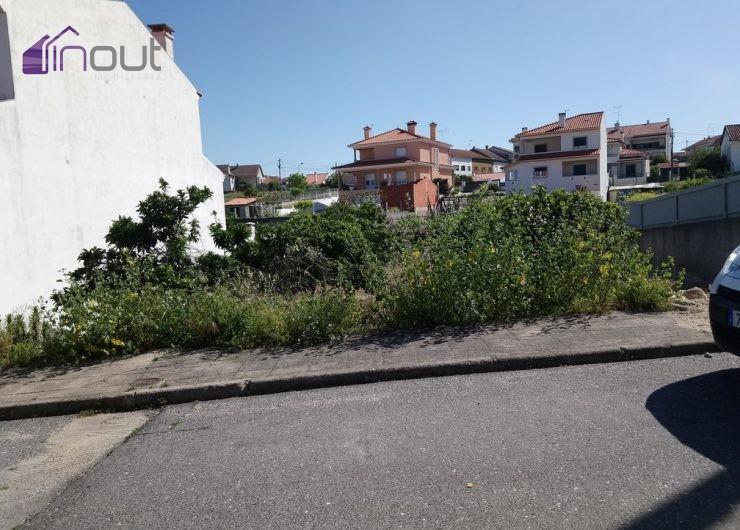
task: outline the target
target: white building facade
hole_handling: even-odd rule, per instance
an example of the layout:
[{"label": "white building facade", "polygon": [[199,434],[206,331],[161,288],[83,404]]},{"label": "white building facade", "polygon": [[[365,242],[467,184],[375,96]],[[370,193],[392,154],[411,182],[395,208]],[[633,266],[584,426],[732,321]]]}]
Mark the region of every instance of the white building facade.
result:
[{"label": "white building facade", "polygon": [[213,248],[206,228],[215,218],[223,221],[223,174],[203,156],[199,112],[199,94],[168,53],[172,53],[171,31],[167,37],[168,50],[159,49],[150,31],[122,1],[99,0],[0,0],[0,207],[0,313],[18,309],[57,288],[61,269],[73,269],[80,250],[95,245],[102,246],[110,223],[120,215],[136,215],[136,204],[155,189],[160,178],[167,180],[173,190],[191,185],[208,186],[215,195],[197,214],[203,236],[202,250]]},{"label": "white building facade", "polygon": [[723,131],[721,143],[721,152],[727,159],[729,166],[730,173],[740,173],[740,124],[734,125],[726,125]]},{"label": "white building facade", "polygon": [[609,177],[607,169],[607,134],[602,112],[577,115],[569,118],[561,112],[558,121],[532,129],[525,128],[511,140],[514,150],[514,162],[506,166],[506,192],[524,191],[529,192],[533,187],[543,186],[549,190],[563,189],[569,191],[587,190],[606,199],[609,185]]}]

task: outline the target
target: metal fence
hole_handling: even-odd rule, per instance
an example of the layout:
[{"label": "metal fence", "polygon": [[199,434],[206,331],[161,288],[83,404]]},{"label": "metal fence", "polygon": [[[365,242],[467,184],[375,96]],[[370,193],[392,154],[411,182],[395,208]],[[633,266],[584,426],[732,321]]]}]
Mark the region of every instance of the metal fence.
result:
[{"label": "metal fence", "polygon": [[638,229],[654,228],[728,218],[740,216],[740,176],[720,180],[706,185],[670,194],[655,199],[629,204],[628,224]]}]

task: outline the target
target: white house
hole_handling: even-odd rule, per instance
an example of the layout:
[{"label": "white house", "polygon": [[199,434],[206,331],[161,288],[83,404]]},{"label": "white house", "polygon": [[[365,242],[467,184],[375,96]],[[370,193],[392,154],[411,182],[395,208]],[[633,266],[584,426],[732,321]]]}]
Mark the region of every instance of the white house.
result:
[{"label": "white house", "polygon": [[532,129],[525,128],[511,140],[514,151],[514,162],[506,166],[506,192],[523,191],[528,192],[534,187],[540,185],[550,190],[563,189],[568,191],[587,190],[606,199],[608,190],[609,180],[607,169],[607,134],[602,112],[586,113],[567,118],[565,113],[560,113],[558,121]]},{"label": "white house", "polygon": [[645,124],[625,125],[621,125],[617,123],[607,131],[609,139],[622,141],[629,148],[647,152],[651,156],[664,155],[666,160],[670,161],[673,153],[673,131],[669,117],[666,121],[660,122],[652,122],[648,120]]},{"label": "white house", "polygon": [[451,158],[451,162],[454,169],[454,173],[461,176],[473,176],[473,154],[470,150],[454,149],[450,149]]},{"label": "white house", "polygon": [[724,128],[721,141],[721,153],[727,158],[730,168],[730,173],[740,173],[740,124],[733,125],[726,125]]},{"label": "white house", "polygon": [[212,211],[223,221],[222,173],[203,156],[199,110],[200,94],[171,58],[173,30],[161,24],[149,30],[124,2],[105,0],[0,0],[0,195],[0,313],[18,308],[48,294],[59,285],[60,269],[73,269],[81,249],[104,244],[104,237],[112,221],[121,215],[135,215],[137,203],[157,187],[158,178],[167,180],[173,190],[191,185],[208,186],[215,195],[197,214],[205,237],[200,250],[213,248],[205,227],[213,220]]}]

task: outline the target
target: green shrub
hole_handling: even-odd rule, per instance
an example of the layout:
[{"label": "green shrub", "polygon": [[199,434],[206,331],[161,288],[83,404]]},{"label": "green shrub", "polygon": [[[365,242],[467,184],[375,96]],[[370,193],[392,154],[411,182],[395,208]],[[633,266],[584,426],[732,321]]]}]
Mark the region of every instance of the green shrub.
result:
[{"label": "green shrub", "polygon": [[[673,181],[666,184],[663,189],[667,193],[680,191],[686,189],[704,185],[710,183],[714,181],[712,178],[705,176],[701,177],[685,180],[681,181]],[[702,174],[701,170],[697,170]]]},{"label": "green shrub", "polygon": [[625,197],[624,200],[626,202],[641,202],[657,198],[660,194],[656,192],[635,192]]},{"label": "green shrub", "polygon": [[186,248],[198,239],[198,227],[188,217],[210,192],[193,188],[169,195],[163,182],[162,189],[141,201],[138,220],[121,217],[110,229],[107,249],[91,249],[81,254],[82,266],[68,276],[69,285],[53,297],[54,306],[34,308],[27,316],[11,315],[0,322],[0,366],[86,361],[162,348],[241,348],[316,344],[375,329],[488,323],[540,316],[603,312],[615,309],[653,311],[666,310],[681,280],[674,280],[671,262],[654,272],[649,256],[639,250],[636,232],[626,226],[624,209],[587,193],[546,192],[540,188],[531,195],[512,194],[503,198],[476,197],[469,207],[453,215],[406,218],[391,224],[380,209],[368,203],[361,206],[334,205],[321,215],[297,215],[278,225],[259,225],[254,242],[245,225],[232,221],[211,227],[212,236],[224,254],[210,253],[194,258]]},{"label": "green shrub", "polygon": [[249,286],[234,284],[210,289],[176,289],[158,286],[149,286],[135,290],[120,288],[99,287],[90,292],[70,291],[63,306],[58,309],[53,320],[37,320],[35,310],[29,322],[18,316],[8,317],[0,329],[0,365],[28,365],[55,362],[81,362],[164,348],[249,348],[261,346],[291,346],[323,343],[366,329],[366,309],[355,296],[342,292],[303,294],[288,297],[255,293]]},{"label": "green shrub", "polygon": [[639,250],[636,233],[626,226],[623,209],[587,193],[546,192],[540,189],[530,196],[512,195],[493,201],[479,201],[456,215],[437,217],[429,223],[429,235],[404,254],[380,297],[386,324],[410,327],[484,323],[530,317],[576,313],[599,313],[617,308],[634,309],[659,309],[667,306],[668,299],[676,285],[664,278],[652,277],[649,257]]},{"label": "green shrub", "polygon": [[398,248],[384,215],[380,209],[369,204],[357,208],[346,205],[338,204],[327,209],[321,216],[296,215],[281,224],[258,226],[256,240],[250,241],[243,225],[231,224],[225,229],[219,225],[212,225],[211,232],[217,245],[238,262],[260,272],[269,288],[282,292],[314,291],[325,286],[340,287],[346,289],[364,289],[372,291],[383,281],[384,275],[383,263],[393,249]]},{"label": "green shrub", "polygon": [[313,209],[313,201],[309,200],[304,200],[302,201],[296,201],[294,204],[294,208],[299,211],[312,211]]}]

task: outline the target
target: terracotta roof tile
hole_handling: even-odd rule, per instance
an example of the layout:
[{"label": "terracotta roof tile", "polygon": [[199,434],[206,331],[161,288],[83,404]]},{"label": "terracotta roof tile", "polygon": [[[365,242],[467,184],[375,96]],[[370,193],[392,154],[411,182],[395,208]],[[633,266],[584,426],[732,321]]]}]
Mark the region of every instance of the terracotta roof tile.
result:
[{"label": "terracotta roof tile", "polygon": [[475,174],[470,178],[474,182],[486,182],[494,180],[503,181],[505,180],[505,172],[495,172],[493,173],[487,173]]},{"label": "terracotta roof tile", "polygon": [[225,203],[225,207],[230,207],[247,206],[257,202],[259,199],[252,197],[246,197],[240,198],[241,197],[232,199]]},{"label": "terracotta roof tile", "polygon": [[360,161],[358,161],[351,163],[334,167],[333,169],[348,169],[355,168],[376,166],[388,164],[399,164],[407,162],[415,162],[415,161],[406,157],[400,157],[402,158],[383,159]]},{"label": "terracotta roof tile", "polygon": [[360,147],[390,142],[419,139],[424,137],[414,134],[412,134],[407,131],[400,128],[398,128],[384,132],[361,141],[351,144],[350,147]]},{"label": "terracotta roof tile", "polygon": [[620,159],[644,159],[649,158],[649,154],[641,150],[627,148],[623,148],[620,154]]},{"label": "terracotta roof tile", "polygon": [[[400,128],[396,128],[371,137],[366,140],[362,140],[349,145],[349,147],[358,148],[384,143],[415,140],[419,139],[423,140],[432,141],[431,139],[422,135],[408,133],[408,131]],[[435,140],[436,142],[448,145],[438,140]]]},{"label": "terracotta roof tile", "polygon": [[664,122],[660,122],[631,125],[621,125],[618,127],[612,127],[607,130],[607,134],[609,138],[621,139],[623,133],[626,138],[630,138],[644,136],[657,136],[666,134],[670,128],[670,123],[666,121]]},{"label": "terracotta roof tile", "polygon": [[516,135],[515,138],[520,138],[543,135],[553,133],[596,129],[600,127],[603,117],[603,112],[595,112],[576,115],[565,119],[565,126],[561,128],[558,121],[551,123],[532,129],[523,132]]},{"label": "terracotta roof tile", "polygon": [[736,124],[732,125],[726,125],[723,134],[726,133],[728,134],[730,141],[740,141],[740,124]]},{"label": "terracotta roof tile", "polygon": [[722,135],[718,135],[705,138],[688,146],[685,150],[695,150],[709,148],[718,147],[721,145]]},{"label": "terracotta roof tile", "polygon": [[315,172],[313,173],[305,174],[308,185],[321,185],[325,183],[329,176],[329,173],[319,173]]},{"label": "terracotta roof tile", "polygon": [[457,158],[490,158],[490,156],[472,150],[458,149],[450,149],[450,155]]}]

